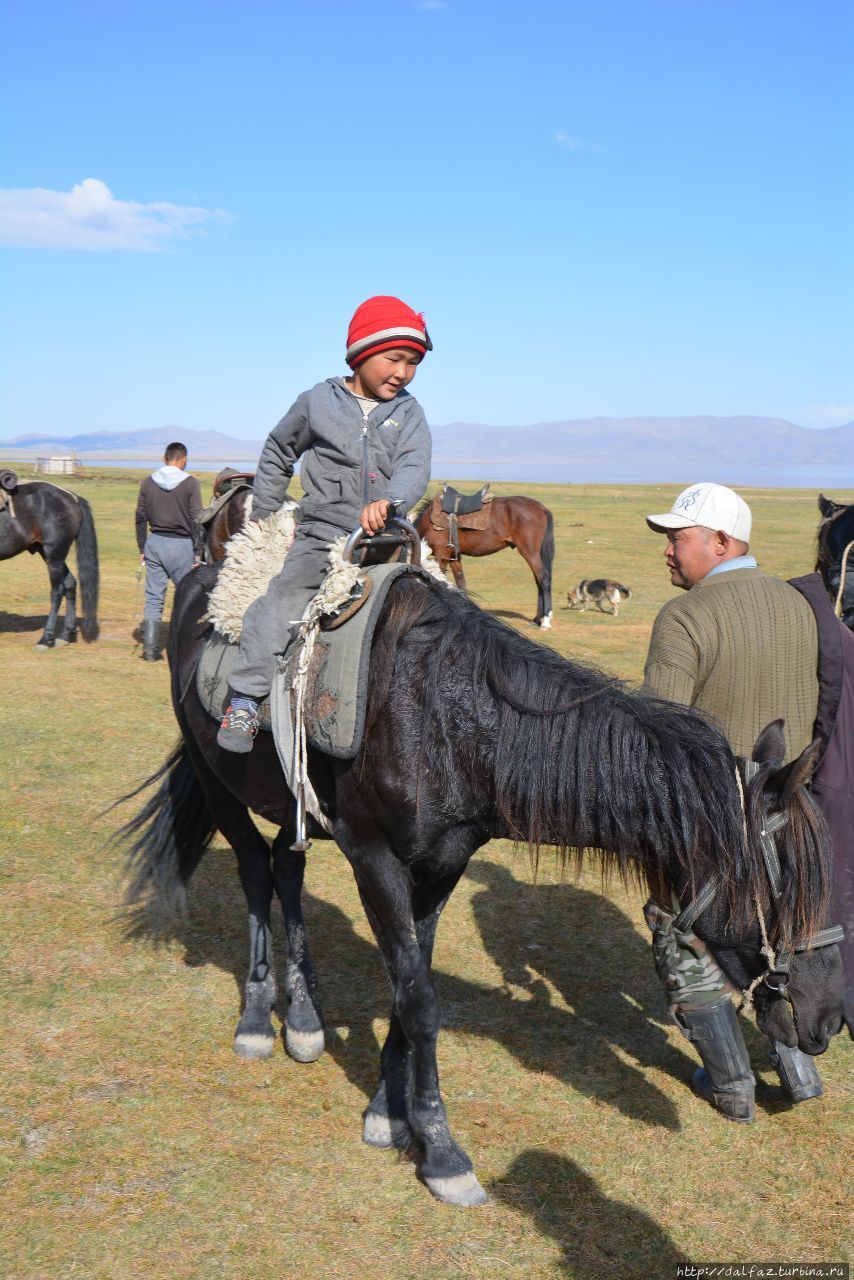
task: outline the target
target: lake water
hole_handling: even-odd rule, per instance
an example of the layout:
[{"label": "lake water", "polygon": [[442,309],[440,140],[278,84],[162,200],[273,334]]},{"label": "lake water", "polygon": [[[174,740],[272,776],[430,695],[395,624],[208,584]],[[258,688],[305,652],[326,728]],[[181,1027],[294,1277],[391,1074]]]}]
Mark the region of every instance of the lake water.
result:
[{"label": "lake water", "polygon": [[[580,465],[561,458],[548,465],[541,462],[528,464],[519,461],[482,463],[446,461],[439,456],[433,458],[432,473],[434,480],[461,480],[483,483],[488,480],[496,482],[592,484],[689,484],[701,478],[714,478],[733,486],[821,489],[854,489],[854,460],[832,465],[760,468],[733,464],[723,468],[723,474],[700,474],[701,468],[692,470],[681,463],[673,467],[664,460],[648,465],[616,459],[609,465]],[[162,465],[162,458],[116,457],[92,459],[77,455],[82,471],[112,468],[151,471]],[[257,455],[238,457],[197,459],[190,471],[215,473],[229,466],[238,469],[255,469]],[[34,456],[30,455],[17,460],[21,468],[34,462]]]}]

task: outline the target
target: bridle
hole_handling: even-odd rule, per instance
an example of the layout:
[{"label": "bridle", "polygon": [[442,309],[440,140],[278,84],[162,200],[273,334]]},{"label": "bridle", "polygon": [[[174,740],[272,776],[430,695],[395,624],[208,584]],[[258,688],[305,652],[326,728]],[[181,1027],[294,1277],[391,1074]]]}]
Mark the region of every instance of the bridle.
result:
[{"label": "bridle", "polygon": [[[826,570],[828,587],[830,589],[830,578],[839,566],[839,584],[834,603],[834,611],[837,617],[843,618],[843,600],[846,590],[846,579],[849,571],[848,566],[849,557],[854,547],[854,539],[850,540],[842,549],[838,557],[831,559],[829,551],[826,546],[827,535],[822,542],[822,534],[850,508],[844,505],[837,511],[826,517],[822,522],[819,533],[819,564]],[[850,568],[854,571],[854,556]]]},{"label": "bridle", "polygon": [[[750,986],[744,994],[744,1004],[750,1004],[753,990],[761,981],[776,996],[786,999],[795,1012],[789,989],[789,974],[792,961],[796,954],[836,944],[844,939],[843,927],[837,925],[824,928],[802,943],[781,945],[775,953],[769,942],[761,907],[757,900],[757,913],[763,940],[761,951],[768,967]],[[760,842],[773,905],[778,909],[782,898],[782,875],[775,839],[776,834],[790,821],[786,813],[774,813],[764,820],[760,835]],[[701,914],[711,905],[721,885],[721,878],[716,875],[709,879],[692,900],[672,922],[675,931],[688,931]],[[741,760],[745,782],[749,783],[756,775],[761,766],[754,760]]]}]

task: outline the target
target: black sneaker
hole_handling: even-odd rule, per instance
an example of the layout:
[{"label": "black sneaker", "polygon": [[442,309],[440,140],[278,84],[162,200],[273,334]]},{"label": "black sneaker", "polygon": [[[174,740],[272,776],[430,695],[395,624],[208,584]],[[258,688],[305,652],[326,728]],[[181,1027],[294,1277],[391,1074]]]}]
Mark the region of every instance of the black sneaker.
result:
[{"label": "black sneaker", "polygon": [[217,744],[226,750],[237,753],[246,753],[251,751],[260,725],[260,717],[258,705],[248,699],[239,699],[239,705],[235,706],[235,700],[230,703],[226,711],[217,735]]}]

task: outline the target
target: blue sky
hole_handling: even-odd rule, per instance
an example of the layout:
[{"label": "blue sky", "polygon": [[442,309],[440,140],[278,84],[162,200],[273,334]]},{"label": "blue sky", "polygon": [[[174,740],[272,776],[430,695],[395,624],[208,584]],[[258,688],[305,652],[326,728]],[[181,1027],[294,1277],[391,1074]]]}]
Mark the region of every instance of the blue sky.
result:
[{"label": "blue sky", "polygon": [[596,0],[510,4],[463,0],[381,0],[105,2],[6,0],[0,96],[8,126],[0,163],[0,268],[3,278],[2,438],[31,431],[175,426],[262,438],[301,389],[341,371],[347,323],[356,304],[373,293],[396,293],[425,314],[435,345],[413,387],[432,422],[524,423],[599,415],[760,414],[823,427],[854,419],[852,368],[852,13],[848,0]]}]

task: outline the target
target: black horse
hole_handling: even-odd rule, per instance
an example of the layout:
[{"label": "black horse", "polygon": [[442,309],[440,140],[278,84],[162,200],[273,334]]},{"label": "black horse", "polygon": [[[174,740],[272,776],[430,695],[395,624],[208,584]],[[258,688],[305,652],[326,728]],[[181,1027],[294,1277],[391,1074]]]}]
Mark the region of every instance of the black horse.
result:
[{"label": "black horse", "polygon": [[818,504],[822,517],[818,530],[818,549],[815,570],[820,574],[838,615],[849,628],[854,629],[854,504],[846,505],[837,503],[819,494]]},{"label": "black horse", "polygon": [[[76,589],[77,583],[66,562],[71,544],[76,541],[78,569],[83,615],[79,620],[79,629],[85,641],[95,641],[99,630],[97,616],[99,585],[99,569],[97,539],[91,508],[85,499],[48,482],[17,483],[15,472],[0,472],[0,560],[9,559],[25,551],[40,554],[46,563],[50,580],[50,609],[43,634],[35,647],[49,649],[74,642],[77,637]],[[60,637],[55,636],[59,611],[64,598],[66,603],[65,623]]]},{"label": "black horse", "polygon": [[[363,1138],[376,1146],[410,1145],[420,1159],[419,1174],[438,1198],[461,1205],[486,1199],[467,1156],[452,1136],[440,1093],[436,1049],[441,1014],[429,970],[439,915],[476,849],[493,837],[507,837],[564,851],[600,850],[607,867],[673,887],[685,903],[710,880],[720,886],[693,924],[740,990],[765,973],[759,911],[774,945],[808,941],[824,923],[830,887],[826,830],[802,784],[811,770],[812,752],[784,769],[781,721],[765,730],[756,747],[759,770],[741,794],[735,759],[723,735],[696,712],[633,691],[596,670],[570,662],[516,633],[443,585],[407,575],[392,586],[374,636],[364,744],[355,762],[310,755],[310,776],[335,840],[348,858],[393,986],[393,1008],[382,1054],[379,1088],[365,1112]],[[173,699],[183,738],[154,779],[160,786],[120,835],[131,841],[129,902],[141,910],[175,911],[215,828],[233,847],[249,908],[250,964],[234,1049],[247,1057],[273,1052],[276,990],[270,942],[270,908],[274,890],[282,902],[290,949],[285,979],[285,1037],[291,1056],[310,1061],[323,1051],[323,1031],[300,906],[305,854],[289,849],[294,812],[270,734],[261,734],[251,755],[238,757],[216,748],[216,725],[197,700],[194,673],[207,625],[201,620],[218,569],[210,565],[187,576],[177,592],[170,642]],[[769,979],[753,993],[759,1023],[769,1037],[818,1055],[841,1026],[841,965],[835,945],[795,955],[785,1000]],[[776,810],[788,818],[777,840],[783,891],[774,904],[759,846],[767,816]],[[250,818],[250,808],[281,827],[271,851]]]}]

